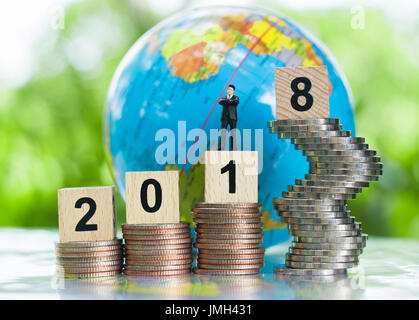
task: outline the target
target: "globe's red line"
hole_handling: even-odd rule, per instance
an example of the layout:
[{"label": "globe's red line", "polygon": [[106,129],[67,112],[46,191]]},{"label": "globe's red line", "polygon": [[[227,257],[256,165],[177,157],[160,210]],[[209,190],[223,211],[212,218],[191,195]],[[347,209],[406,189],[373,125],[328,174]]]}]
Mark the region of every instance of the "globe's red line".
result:
[{"label": "globe's red line", "polygon": [[269,21],[268,20],[269,26],[263,33],[255,42],[249,49],[245,56],[241,61],[230,77],[220,94],[208,115],[195,140],[189,151],[185,162],[181,169],[180,176],[181,176],[184,171],[190,155],[193,150],[194,147],[206,125],[214,110],[222,96],[224,92],[235,76],[236,74],[243,64],[253,50],[266,34],[274,25]]}]

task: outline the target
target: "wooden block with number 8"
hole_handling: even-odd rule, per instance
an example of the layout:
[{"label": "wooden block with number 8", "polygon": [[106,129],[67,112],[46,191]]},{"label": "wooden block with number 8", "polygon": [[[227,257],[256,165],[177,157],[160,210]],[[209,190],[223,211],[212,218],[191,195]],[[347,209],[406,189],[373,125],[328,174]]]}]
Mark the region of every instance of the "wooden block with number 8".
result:
[{"label": "wooden block with number 8", "polygon": [[114,195],[115,191],[114,186],[106,186],[104,187],[63,188],[58,190],[58,206],[60,242],[91,241],[100,241],[111,240],[116,237],[116,216]]},{"label": "wooden block with number 8", "polygon": [[153,224],[176,223],[180,223],[179,198],[179,171],[153,171],[147,172],[126,172],[126,220],[127,224]]},{"label": "wooden block with number 8", "polygon": [[226,203],[249,202],[258,202],[258,156],[257,151],[206,151],[205,156],[205,201],[212,203]]},{"label": "wooden block with number 8", "polygon": [[315,67],[280,67],[275,69],[276,108],[276,115],[278,120],[293,119],[304,119],[325,118],[329,118],[329,84],[327,66],[317,66]]}]

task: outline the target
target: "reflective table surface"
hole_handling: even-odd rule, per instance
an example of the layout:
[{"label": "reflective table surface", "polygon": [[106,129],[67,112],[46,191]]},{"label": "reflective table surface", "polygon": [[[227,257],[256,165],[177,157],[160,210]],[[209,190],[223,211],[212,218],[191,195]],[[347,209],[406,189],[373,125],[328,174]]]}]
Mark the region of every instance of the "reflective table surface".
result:
[{"label": "reflective table surface", "polygon": [[284,263],[284,256],[290,243],[284,242],[267,250],[264,267],[259,276],[246,276],[214,277],[190,275],[186,277],[152,278],[138,278],[121,276],[88,280],[63,280],[55,277],[55,243],[58,239],[58,231],[41,229],[18,229],[6,228],[0,230],[0,299],[185,299],[332,299],[419,299],[419,241],[408,239],[380,238],[369,237],[358,267],[348,270],[348,275],[336,277],[301,277],[281,276],[273,274],[273,267]]}]

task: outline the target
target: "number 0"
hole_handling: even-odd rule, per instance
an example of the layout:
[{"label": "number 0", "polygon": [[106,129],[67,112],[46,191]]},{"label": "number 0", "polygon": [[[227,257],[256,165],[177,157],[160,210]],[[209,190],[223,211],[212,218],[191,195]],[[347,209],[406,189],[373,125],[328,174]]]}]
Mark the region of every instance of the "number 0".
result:
[{"label": "number 0", "polygon": [[[149,213],[153,213],[159,210],[161,206],[162,202],[162,189],[160,184],[157,180],[153,179],[148,179],[143,182],[143,183],[141,187],[140,195],[141,199],[141,203],[145,211]],[[147,199],[148,191],[148,186],[152,184],[155,190],[155,203],[153,207],[150,207],[148,203],[148,197]]]}]

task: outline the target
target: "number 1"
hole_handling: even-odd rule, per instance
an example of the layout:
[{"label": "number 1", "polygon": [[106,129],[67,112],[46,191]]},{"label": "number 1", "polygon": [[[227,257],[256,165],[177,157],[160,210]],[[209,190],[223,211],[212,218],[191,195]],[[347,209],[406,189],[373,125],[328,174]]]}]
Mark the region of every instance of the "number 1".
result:
[{"label": "number 1", "polygon": [[236,193],[236,165],[234,160],[231,160],[225,167],[221,168],[221,174],[223,174],[228,171],[229,173],[229,193]]}]

